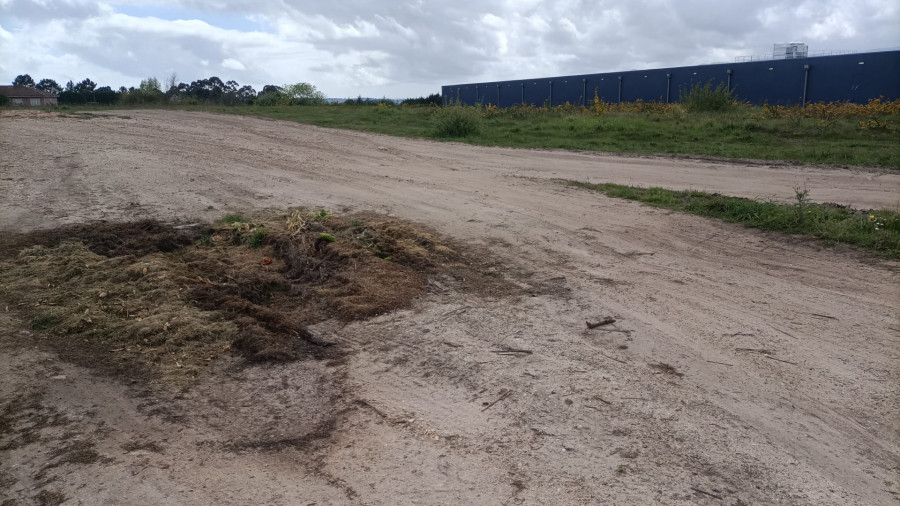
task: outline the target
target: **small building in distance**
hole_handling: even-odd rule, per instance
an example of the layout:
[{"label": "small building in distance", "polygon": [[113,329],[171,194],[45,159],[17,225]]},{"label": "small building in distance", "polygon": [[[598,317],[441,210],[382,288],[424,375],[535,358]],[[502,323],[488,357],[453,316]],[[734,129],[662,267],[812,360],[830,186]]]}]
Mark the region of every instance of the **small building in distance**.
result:
[{"label": "small building in distance", "polygon": [[0,86],[0,95],[4,95],[8,97],[12,105],[41,107],[40,106],[58,106],[58,95],[33,88],[25,86],[10,86]]}]

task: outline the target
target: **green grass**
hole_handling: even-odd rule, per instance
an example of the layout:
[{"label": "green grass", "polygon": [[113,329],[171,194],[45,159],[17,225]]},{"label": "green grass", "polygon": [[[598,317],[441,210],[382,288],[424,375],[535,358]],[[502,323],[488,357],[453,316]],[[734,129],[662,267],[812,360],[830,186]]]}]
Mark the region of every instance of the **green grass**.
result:
[{"label": "green grass", "polygon": [[[257,116],[321,126],[381,133],[397,136],[459,141],[477,145],[531,148],[551,148],[641,154],[676,154],[861,166],[900,169],[900,118],[895,115],[880,117],[890,128],[862,129],[859,122],[872,119],[868,117],[840,117],[825,121],[812,118],[760,118],[764,108],[740,105],[728,111],[687,113],[683,109],[673,112],[620,112],[613,107],[602,115],[592,115],[574,107],[563,110],[530,110],[525,108],[523,113],[491,114],[482,109],[475,126],[467,135],[453,136],[446,127],[446,115],[439,106],[379,106],[330,104],[310,106],[212,106],[196,105],[143,107],[148,108],[169,108]],[[69,111],[94,111],[137,108],[133,106],[69,106]]]},{"label": "green grass", "polygon": [[242,215],[238,214],[226,214],[222,219],[223,222],[227,224],[240,223],[247,221]]},{"label": "green grass", "polygon": [[[531,148],[551,148],[645,154],[677,154],[834,164],[900,168],[900,131],[859,129],[859,118],[840,118],[824,126],[814,118],[758,120],[751,117],[759,112],[758,108],[740,107],[733,111],[689,114],[665,114],[610,112],[603,115],[538,115],[482,117],[470,134],[448,138],[477,145]],[[387,107],[328,105],[304,107],[272,107],[218,108],[224,112],[255,115],[322,126],[375,132],[398,136],[446,139],[448,135],[442,124],[441,109],[433,107]]]},{"label": "green grass", "polygon": [[267,235],[267,231],[262,228],[258,228],[252,232],[247,242],[250,248],[258,248],[263,245],[263,241]]},{"label": "green grass", "polygon": [[608,196],[638,201],[649,205],[745,225],[749,227],[788,234],[811,236],[830,242],[850,244],[900,260],[900,213],[884,210],[858,210],[830,205],[809,204],[804,190],[797,190],[797,202],[790,204],[767,202],[696,191],[678,191],[655,187],[647,188],[607,183],[597,184],[575,181],[564,181],[566,185],[600,192]]}]

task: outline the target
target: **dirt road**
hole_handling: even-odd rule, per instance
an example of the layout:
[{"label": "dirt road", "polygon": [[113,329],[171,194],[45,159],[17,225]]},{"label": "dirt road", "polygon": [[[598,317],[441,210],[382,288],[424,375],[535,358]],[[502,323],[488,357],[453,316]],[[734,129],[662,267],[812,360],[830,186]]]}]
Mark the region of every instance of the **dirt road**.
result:
[{"label": "dirt road", "polygon": [[[34,342],[41,338],[8,312],[0,322],[0,428],[8,432],[0,453],[0,498],[80,503],[239,504],[900,504],[900,342],[898,265],[846,248],[835,248],[648,207],[558,185],[552,178],[701,189],[736,195],[790,200],[795,187],[806,186],[814,200],[885,209],[900,205],[900,175],[894,173],[474,147],[324,129],[262,119],[171,111],[134,111],[92,118],[28,115],[0,117],[0,230],[19,231],[98,219],[216,219],[228,212],[304,206],[343,211],[371,210],[423,223],[502,261],[502,273],[532,296],[494,299],[474,296],[438,283],[413,308],[346,325],[330,322],[313,329],[349,352],[346,361],[324,364],[311,361],[247,368],[226,360],[184,393],[115,381],[68,363]],[[584,322],[614,316],[615,324],[588,330]],[[69,443],[80,437],[92,442],[89,451]],[[495,353],[510,348],[531,353]]]}]

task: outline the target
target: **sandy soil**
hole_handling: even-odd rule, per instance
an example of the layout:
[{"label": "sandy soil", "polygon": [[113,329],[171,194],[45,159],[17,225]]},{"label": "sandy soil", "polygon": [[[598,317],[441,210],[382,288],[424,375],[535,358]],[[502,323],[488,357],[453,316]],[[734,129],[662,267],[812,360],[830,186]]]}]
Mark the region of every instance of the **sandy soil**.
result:
[{"label": "sandy soil", "polygon": [[[348,352],[345,360],[246,367],[234,361],[220,361],[192,388],[181,393],[107,377],[64,361],[9,310],[0,317],[0,488],[0,503],[133,504],[867,504],[900,504],[900,342],[898,265],[846,248],[836,248],[669,212],[558,185],[553,178],[701,189],[736,195],[790,200],[796,186],[807,186],[814,200],[881,208],[900,205],[900,174],[868,171],[475,147],[325,129],[261,119],[170,111],[135,111],[91,119],[34,114],[0,117],[0,230],[19,231],[98,219],[216,219],[229,212],[304,205],[342,211],[372,210],[427,224],[504,262],[503,275],[528,289],[532,296],[491,299],[468,294],[438,280],[413,308],[346,325],[330,321],[313,329]],[[587,330],[584,322],[614,315],[614,325]],[[509,347],[531,353],[495,353]]]}]

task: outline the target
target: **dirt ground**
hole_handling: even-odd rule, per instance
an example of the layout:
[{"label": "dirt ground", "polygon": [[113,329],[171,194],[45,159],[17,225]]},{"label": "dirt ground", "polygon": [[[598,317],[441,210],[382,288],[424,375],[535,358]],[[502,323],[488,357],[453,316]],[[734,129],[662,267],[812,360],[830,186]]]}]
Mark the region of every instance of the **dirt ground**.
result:
[{"label": "dirt ground", "polygon": [[[860,252],[647,207],[556,184],[555,178],[699,189],[734,195],[789,200],[798,186],[809,187],[812,199],[864,208],[897,208],[900,203],[898,172],[476,147],[325,129],[264,119],[172,111],[119,111],[101,116],[29,113],[0,116],[0,231],[18,232],[97,220],[215,220],[230,212],[252,213],[301,205],[341,213],[370,211],[425,224],[503,266],[495,274],[521,287],[521,294],[496,296],[472,293],[458,280],[435,278],[412,307],[348,323],[330,319],[309,329],[341,350],[342,359],[251,365],[228,355],[213,362],[191,387],[178,390],[75,365],[8,307],[0,313],[0,504],[779,504],[900,505],[900,341],[898,264]],[[609,316],[616,322],[590,329],[585,324]]]}]

